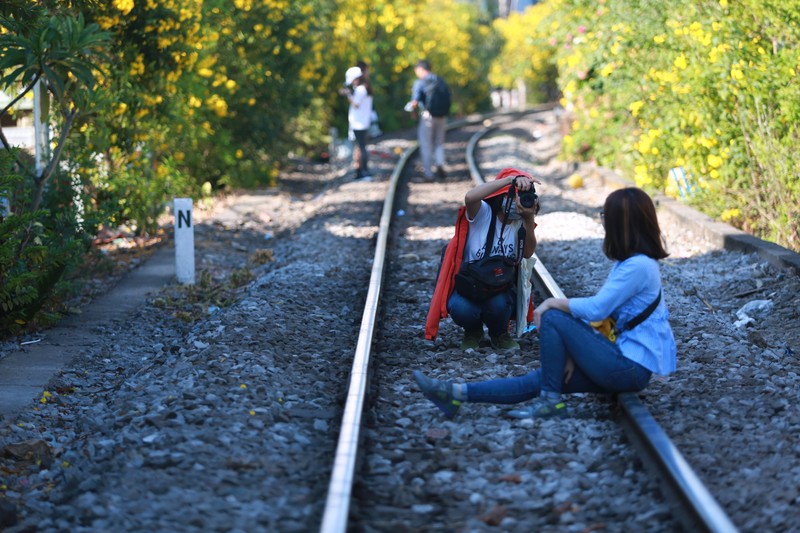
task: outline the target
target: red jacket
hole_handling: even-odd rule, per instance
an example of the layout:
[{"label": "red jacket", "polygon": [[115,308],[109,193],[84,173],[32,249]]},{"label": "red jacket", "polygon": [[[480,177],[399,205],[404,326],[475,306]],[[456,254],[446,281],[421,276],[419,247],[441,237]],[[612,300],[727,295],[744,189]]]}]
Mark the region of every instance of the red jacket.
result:
[{"label": "red jacket", "polygon": [[[434,292],[429,308],[425,328],[425,339],[430,340],[435,339],[438,333],[440,321],[448,316],[447,302],[454,289],[455,283],[455,277],[461,265],[469,227],[469,223],[466,217],[466,206],[461,206],[458,211],[455,227],[455,234],[446,247]],[[526,172],[511,168],[506,168],[501,171],[495,179],[501,179],[510,175],[530,175]],[[533,318],[532,296],[528,303],[527,321],[531,322]],[[486,197],[490,198],[507,192],[509,187],[505,187]]]},{"label": "red jacket", "polygon": [[448,316],[447,302],[454,289],[456,275],[462,262],[464,249],[466,243],[469,224],[466,217],[466,206],[461,206],[458,211],[455,227],[455,235],[449,242],[445,250],[438,278],[428,312],[425,329],[425,339],[434,340],[438,332],[440,320]]}]

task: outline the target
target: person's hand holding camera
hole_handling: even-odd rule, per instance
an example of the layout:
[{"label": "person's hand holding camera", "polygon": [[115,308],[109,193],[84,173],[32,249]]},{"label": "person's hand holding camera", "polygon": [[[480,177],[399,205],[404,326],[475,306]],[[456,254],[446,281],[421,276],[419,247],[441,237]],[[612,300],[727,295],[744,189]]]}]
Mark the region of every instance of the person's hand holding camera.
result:
[{"label": "person's hand holding camera", "polygon": [[520,216],[525,220],[532,221],[539,210],[539,201],[538,196],[535,191],[534,183],[542,184],[539,180],[533,179],[521,175],[516,177],[512,181],[512,186],[515,191],[516,208]]}]

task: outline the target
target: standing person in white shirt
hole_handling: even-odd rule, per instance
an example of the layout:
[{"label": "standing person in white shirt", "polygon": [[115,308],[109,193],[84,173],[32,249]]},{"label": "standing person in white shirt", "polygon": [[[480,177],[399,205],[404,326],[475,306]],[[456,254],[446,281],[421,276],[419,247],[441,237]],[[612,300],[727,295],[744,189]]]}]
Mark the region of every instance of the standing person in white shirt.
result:
[{"label": "standing person in white shirt", "polygon": [[345,76],[346,88],[341,91],[348,99],[350,103],[348,114],[348,122],[356,142],[356,146],[353,152],[353,159],[356,170],[356,179],[371,178],[368,168],[368,154],[366,146],[367,137],[371,122],[373,107],[372,89],[367,78],[358,66],[347,69]]}]

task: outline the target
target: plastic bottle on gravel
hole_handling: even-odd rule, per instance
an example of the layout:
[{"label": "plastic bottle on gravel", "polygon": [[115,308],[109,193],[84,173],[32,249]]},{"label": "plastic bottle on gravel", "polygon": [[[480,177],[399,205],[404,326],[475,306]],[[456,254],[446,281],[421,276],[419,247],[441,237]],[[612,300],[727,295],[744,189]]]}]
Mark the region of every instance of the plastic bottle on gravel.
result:
[{"label": "plastic bottle on gravel", "polygon": [[755,318],[764,318],[771,312],[774,306],[773,302],[770,300],[755,300],[749,302],[740,308],[736,313],[738,320],[734,324],[736,328],[755,322]]}]

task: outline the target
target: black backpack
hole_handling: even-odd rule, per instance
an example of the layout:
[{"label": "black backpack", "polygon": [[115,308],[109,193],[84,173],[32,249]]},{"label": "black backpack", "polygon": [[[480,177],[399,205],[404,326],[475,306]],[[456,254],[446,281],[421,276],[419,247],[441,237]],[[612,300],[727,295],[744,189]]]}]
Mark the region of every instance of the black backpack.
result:
[{"label": "black backpack", "polygon": [[424,90],[425,96],[425,107],[433,117],[445,117],[450,114],[451,100],[451,95],[450,90],[445,81],[440,77],[436,75],[431,75],[426,81],[426,85]]}]

